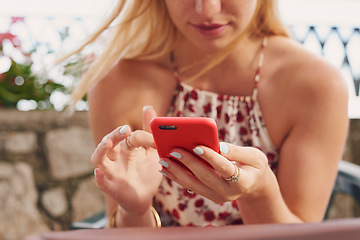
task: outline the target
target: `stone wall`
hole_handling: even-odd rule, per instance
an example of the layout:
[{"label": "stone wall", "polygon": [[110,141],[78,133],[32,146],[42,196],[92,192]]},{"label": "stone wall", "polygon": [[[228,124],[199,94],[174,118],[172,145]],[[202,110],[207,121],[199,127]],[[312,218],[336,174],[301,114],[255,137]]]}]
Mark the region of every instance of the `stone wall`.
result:
[{"label": "stone wall", "polygon": [[[96,188],[93,178],[93,168],[89,160],[94,148],[89,128],[86,112],[77,112],[69,118],[65,113],[55,112],[21,112],[14,110],[0,110],[0,117],[0,239],[20,239],[25,235],[54,230],[68,230],[72,222],[83,219],[104,210],[104,201],[102,193]],[[345,196],[337,196],[336,203],[330,214],[331,218],[360,216],[359,206]],[[352,120],[351,129],[344,158],[349,161],[360,160],[359,148],[360,136],[360,121]]]},{"label": "stone wall", "polygon": [[20,239],[27,234],[47,231],[68,229],[73,221],[83,219],[104,210],[104,201],[102,193],[96,188],[93,177],[93,168],[89,160],[94,147],[87,120],[87,112],[78,112],[71,117],[67,117],[65,113],[55,112],[19,112],[15,110],[1,110],[0,115],[0,222],[0,239]]}]

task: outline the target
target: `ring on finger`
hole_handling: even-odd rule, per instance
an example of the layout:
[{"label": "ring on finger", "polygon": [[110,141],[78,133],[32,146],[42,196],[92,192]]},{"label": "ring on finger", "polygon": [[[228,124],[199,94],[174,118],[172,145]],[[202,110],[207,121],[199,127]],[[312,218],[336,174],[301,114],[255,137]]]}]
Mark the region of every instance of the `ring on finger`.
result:
[{"label": "ring on finger", "polygon": [[235,168],[234,174],[228,178],[224,178],[224,180],[230,183],[237,182],[241,174],[241,169],[237,166],[235,162],[232,162]]},{"label": "ring on finger", "polygon": [[130,140],[131,134],[127,137],[126,136],[125,143],[126,145],[129,150],[135,150],[139,148],[137,147],[136,147],[132,144]]}]

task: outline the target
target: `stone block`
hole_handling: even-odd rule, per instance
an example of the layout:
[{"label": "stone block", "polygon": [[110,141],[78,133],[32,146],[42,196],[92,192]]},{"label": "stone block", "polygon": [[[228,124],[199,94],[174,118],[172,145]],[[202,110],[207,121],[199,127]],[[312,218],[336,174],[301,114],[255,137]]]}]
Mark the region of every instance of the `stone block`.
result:
[{"label": "stone block", "polygon": [[70,128],[53,130],[48,132],[45,139],[46,145],[48,149],[48,154],[50,170],[51,174],[55,179],[62,180],[86,174],[92,171],[93,167],[90,162],[90,157],[94,150],[93,140],[89,129],[80,127],[72,127]]},{"label": "stone block", "polygon": [[42,203],[47,212],[54,217],[59,217],[65,214],[68,209],[68,205],[66,196],[65,192],[62,188],[58,187],[57,188],[51,189],[44,192],[41,198]]},{"label": "stone block", "polygon": [[9,134],[8,132],[5,142],[5,150],[9,152],[9,153],[20,154],[25,154],[30,153],[35,151],[37,146],[37,138],[35,133],[33,132],[10,132]]},{"label": "stone block", "polygon": [[105,202],[103,193],[95,186],[95,181],[92,177],[86,180],[85,180],[80,184],[78,189],[74,195],[72,199],[72,204],[74,211],[74,217],[73,221],[77,221],[82,220],[100,212],[105,210]]},{"label": "stone block", "polygon": [[36,188],[34,184],[34,178],[31,167],[25,163],[20,163],[12,164],[0,162],[0,213],[0,239],[22,239],[25,235],[49,231],[49,229],[43,220],[40,213],[37,208],[37,200],[38,196]]}]

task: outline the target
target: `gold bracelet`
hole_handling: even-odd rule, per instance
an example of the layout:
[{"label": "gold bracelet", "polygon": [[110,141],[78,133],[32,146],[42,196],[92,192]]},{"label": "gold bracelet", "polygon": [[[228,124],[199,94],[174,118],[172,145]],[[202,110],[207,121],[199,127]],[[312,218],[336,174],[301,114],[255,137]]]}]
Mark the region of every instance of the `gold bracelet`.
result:
[{"label": "gold bracelet", "polygon": [[[116,217],[119,207],[120,206],[118,206],[111,215],[111,216],[108,222],[108,228],[116,228]],[[160,228],[162,224],[161,223],[160,217],[158,213],[154,207],[152,205],[151,207],[151,211],[154,217],[156,227],[158,227]]]},{"label": "gold bracelet", "polygon": [[110,216],[110,218],[108,222],[108,228],[115,228],[116,226],[116,217],[119,207],[120,206],[116,207],[116,208]]},{"label": "gold bracelet", "polygon": [[155,223],[156,227],[160,228],[162,224],[161,223],[160,217],[158,213],[154,207],[152,205],[151,207],[151,211],[154,217],[155,221]]}]

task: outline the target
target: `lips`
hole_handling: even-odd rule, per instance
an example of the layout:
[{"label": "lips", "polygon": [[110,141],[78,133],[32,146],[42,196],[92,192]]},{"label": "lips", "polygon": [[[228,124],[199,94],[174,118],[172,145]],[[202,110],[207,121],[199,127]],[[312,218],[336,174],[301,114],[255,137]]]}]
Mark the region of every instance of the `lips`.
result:
[{"label": "lips", "polygon": [[214,36],[218,35],[224,31],[227,26],[226,24],[193,24],[194,29],[199,33],[206,36]]}]

